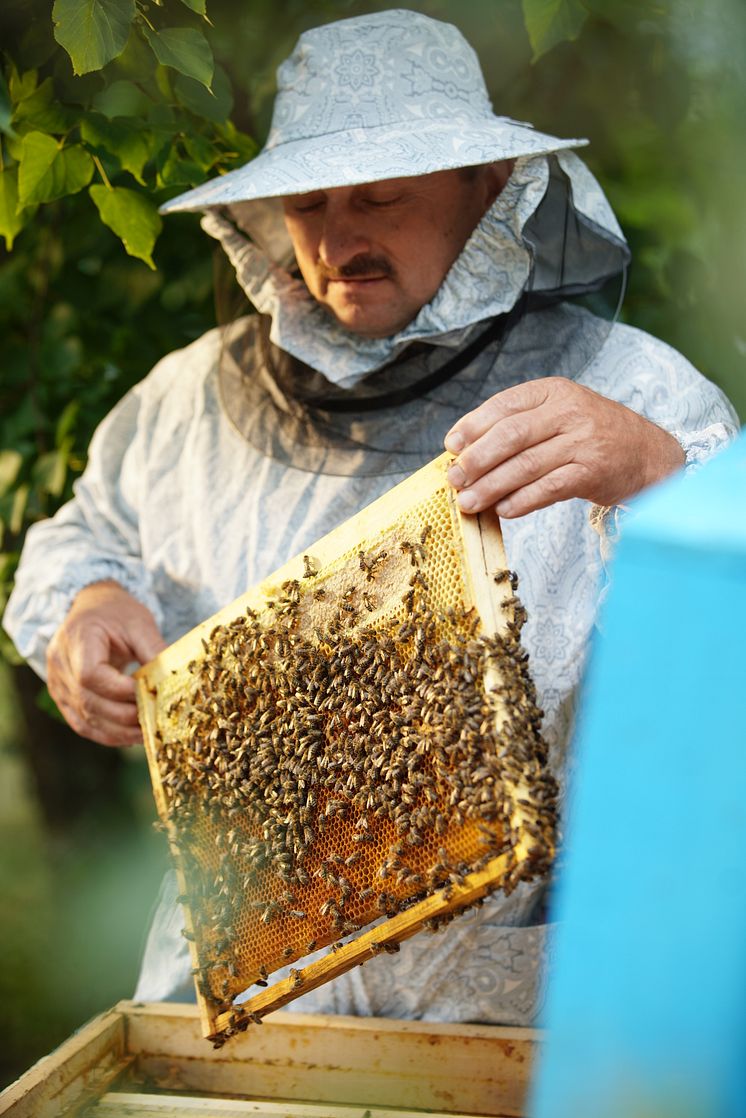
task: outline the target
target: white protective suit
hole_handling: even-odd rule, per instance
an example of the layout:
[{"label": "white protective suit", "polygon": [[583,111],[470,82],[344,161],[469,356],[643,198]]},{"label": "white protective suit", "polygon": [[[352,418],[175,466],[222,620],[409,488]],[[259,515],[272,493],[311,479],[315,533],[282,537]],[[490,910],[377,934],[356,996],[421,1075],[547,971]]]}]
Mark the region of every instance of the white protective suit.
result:
[{"label": "white protective suit", "polygon": [[[94,581],[114,578],[152,611],[170,643],[401,480],[405,473],[376,476],[352,467],[346,476],[309,472],[265,456],[239,432],[220,384],[221,331],[214,329],[186,348],[169,355],[116,406],[94,435],[87,469],[75,488],[75,498],[52,519],[31,528],[4,624],[24,656],[42,676],[47,645],[79,589]],[[542,885],[524,883],[508,898],[496,896],[434,937],[421,935],[404,944],[399,955],[381,957],[296,1001],[294,1009],[439,1020],[531,1024],[537,1011],[540,959],[546,947]],[[598,535],[590,525],[588,503],[573,499],[502,524],[509,565],[519,574],[521,598],[529,615],[523,635],[545,720],[544,729],[554,770],[563,784],[573,703],[594,622],[604,575]],[[571,374],[583,384],[626,405],[675,434],[686,449],[688,468],[712,454],[737,432],[737,419],[723,395],[672,348],[636,329],[616,323],[582,368],[563,369],[559,354],[553,366],[529,370],[527,375]],[[519,161],[510,184],[487,214],[424,315],[426,339],[450,352],[471,335],[474,324],[516,302],[526,269],[503,270],[495,281],[495,302],[485,295],[485,258],[503,251],[505,218],[534,175],[546,177],[546,159]],[[149,942],[137,996],[146,1000],[190,996],[189,960],[172,880],[168,879]],[[324,370],[317,334],[304,340],[303,320],[287,315],[288,348]],[[265,312],[282,306],[282,300],[267,308],[266,264],[253,252],[241,280]],[[480,399],[523,378],[519,368],[489,367],[490,349],[479,357],[485,376]],[[585,311],[554,306],[542,313],[556,317],[558,340],[566,320],[592,331],[594,323]],[[354,362],[339,366],[339,330],[334,326],[329,378],[335,366],[357,374]],[[464,321],[463,308],[471,281],[477,310]],[[402,347],[396,338],[376,362]],[[348,336],[349,354],[355,357],[356,338]],[[451,416],[437,436],[441,439],[455,417]]]}]

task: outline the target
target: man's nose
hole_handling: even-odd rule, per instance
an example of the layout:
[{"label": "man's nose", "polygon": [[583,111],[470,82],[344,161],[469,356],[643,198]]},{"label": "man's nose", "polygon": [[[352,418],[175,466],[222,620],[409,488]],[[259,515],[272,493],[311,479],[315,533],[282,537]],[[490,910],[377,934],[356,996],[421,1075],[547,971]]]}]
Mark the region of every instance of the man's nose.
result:
[{"label": "man's nose", "polygon": [[318,254],[322,263],[329,268],[340,268],[362,253],[370,252],[370,241],[360,226],[360,219],[346,207],[330,205],[327,208],[318,248]]}]

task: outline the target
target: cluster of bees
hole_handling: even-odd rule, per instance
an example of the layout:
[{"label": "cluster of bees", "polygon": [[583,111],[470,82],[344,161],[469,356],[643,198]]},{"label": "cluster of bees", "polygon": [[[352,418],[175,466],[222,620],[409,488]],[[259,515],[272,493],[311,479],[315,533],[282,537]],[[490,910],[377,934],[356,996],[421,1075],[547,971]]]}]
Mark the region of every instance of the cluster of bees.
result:
[{"label": "cluster of bees", "polygon": [[[519,637],[524,612],[514,595],[507,602],[512,619],[500,636],[484,637],[472,609],[432,609],[428,582],[427,529],[415,540],[395,544],[397,562],[407,561],[408,586],[395,612],[377,612],[380,577],[394,557],[392,549],[358,553],[354,576],[333,590],[310,557],[304,557],[304,577],[286,581],[261,612],[252,610],[213,630],[204,644],[204,656],[190,664],[189,690],[169,708],[169,726],[158,730],[160,778],[167,798],[169,829],[187,886],[188,938],[196,939],[198,990],[216,1012],[230,1010],[234,996],[253,984],[266,985],[270,973],[329,944],[334,945],[378,918],[396,914],[439,889],[446,893],[499,854],[508,854],[508,871],[500,885],[508,892],[521,878],[545,872],[554,821],[555,784],[547,773],[540,718]],[[512,788],[531,788],[519,801],[523,827],[537,840],[528,857],[511,860],[518,836]],[[485,674],[491,672],[495,683],[486,691]]]}]

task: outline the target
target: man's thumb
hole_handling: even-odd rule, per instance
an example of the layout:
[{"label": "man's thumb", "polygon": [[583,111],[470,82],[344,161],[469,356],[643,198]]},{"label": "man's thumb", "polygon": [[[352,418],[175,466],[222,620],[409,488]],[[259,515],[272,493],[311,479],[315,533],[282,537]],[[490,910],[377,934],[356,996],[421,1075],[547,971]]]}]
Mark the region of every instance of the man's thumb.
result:
[{"label": "man's thumb", "polygon": [[150,618],[150,622],[137,627],[136,631],[130,634],[130,640],[132,651],[138,662],[142,665],[153,659],[167,647],[165,642],[155,623],[154,619]]}]

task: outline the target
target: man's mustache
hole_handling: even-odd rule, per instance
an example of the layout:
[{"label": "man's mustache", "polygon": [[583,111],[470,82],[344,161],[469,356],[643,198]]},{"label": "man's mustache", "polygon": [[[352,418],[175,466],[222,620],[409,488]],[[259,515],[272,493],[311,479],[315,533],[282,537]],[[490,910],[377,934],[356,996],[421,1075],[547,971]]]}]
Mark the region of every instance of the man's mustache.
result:
[{"label": "man's mustache", "polygon": [[360,254],[341,267],[333,268],[324,265],[320,260],[317,264],[317,275],[324,280],[330,280],[364,278],[370,276],[390,278],[394,273],[393,267],[386,258],[367,254]]}]

